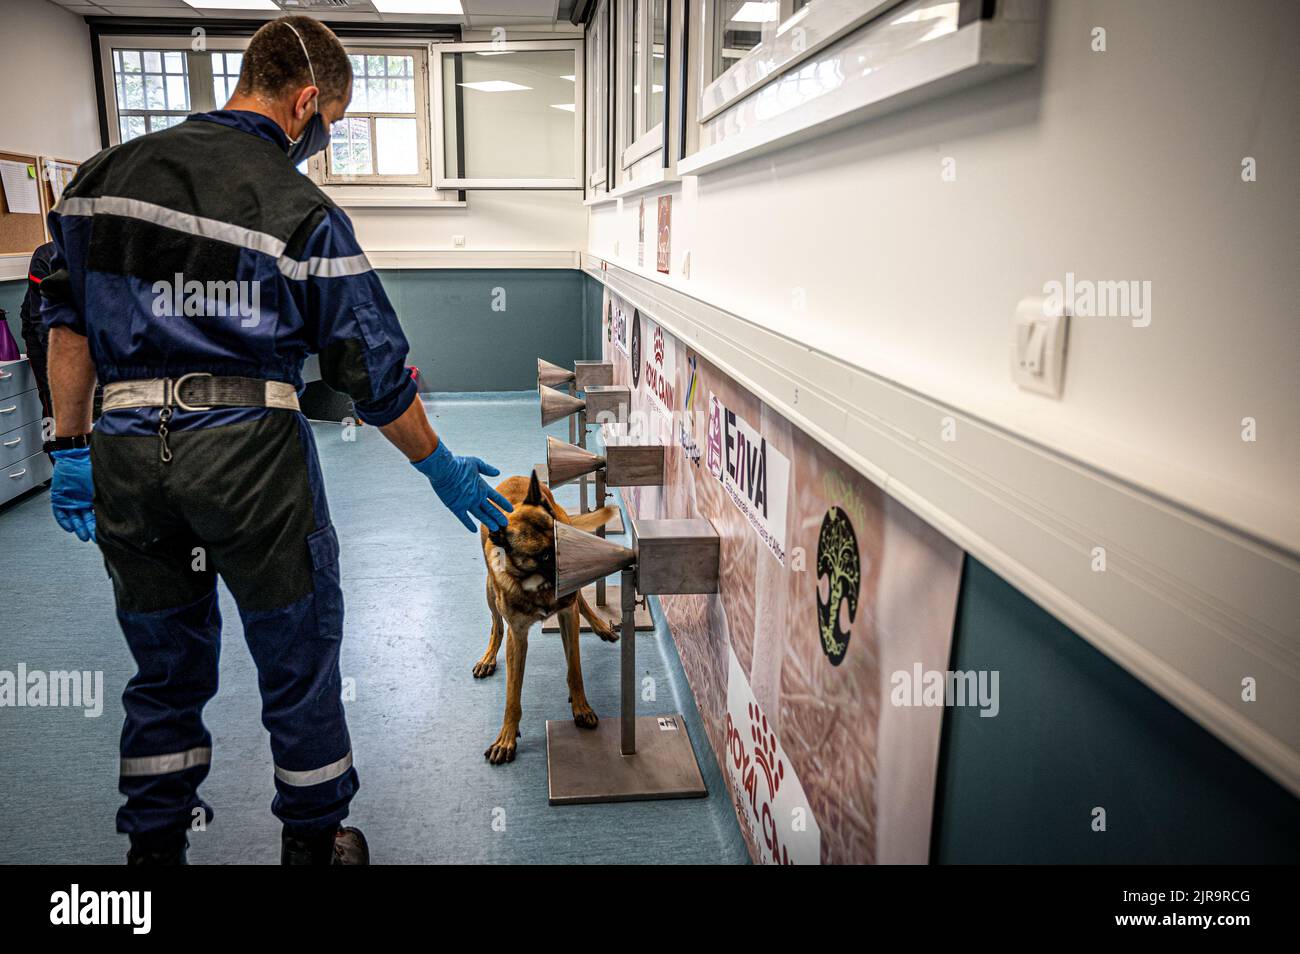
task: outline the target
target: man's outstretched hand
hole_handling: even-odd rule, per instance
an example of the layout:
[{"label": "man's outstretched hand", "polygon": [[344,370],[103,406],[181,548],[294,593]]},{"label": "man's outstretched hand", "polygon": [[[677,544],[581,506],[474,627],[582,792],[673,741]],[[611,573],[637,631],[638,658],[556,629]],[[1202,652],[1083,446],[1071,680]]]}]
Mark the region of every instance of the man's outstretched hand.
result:
[{"label": "man's outstretched hand", "polygon": [[473,533],[477,528],[470,518],[474,517],[491,530],[503,529],[508,521],[502,511],[508,513],[514,510],[510,502],[484,481],[483,476],[499,476],[499,471],[479,458],[470,456],[462,457],[453,455],[444,441],[440,440],[434,452],[424,459],[412,462],[412,466],[426,476],[443,504]]}]

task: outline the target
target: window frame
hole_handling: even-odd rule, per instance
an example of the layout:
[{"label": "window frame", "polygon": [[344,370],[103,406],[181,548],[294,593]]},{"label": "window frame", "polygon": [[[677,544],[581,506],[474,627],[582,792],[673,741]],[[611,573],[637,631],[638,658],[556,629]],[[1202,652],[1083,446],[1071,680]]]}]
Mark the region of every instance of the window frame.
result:
[{"label": "window frame", "polygon": [[[433,86],[433,144],[434,184],[440,190],[495,190],[584,191],[586,178],[585,105],[586,64],[585,43],[581,37],[559,40],[533,40],[438,43],[432,45],[429,69]],[[446,120],[443,55],[489,51],[514,52],[535,50],[556,51],[569,50],[573,56],[575,111],[573,154],[575,176],[568,178],[486,178],[452,177],[447,175],[445,129]]]},{"label": "window frame", "polygon": [[429,43],[407,46],[377,44],[351,45],[343,43],[348,55],[392,55],[413,56],[415,63],[414,88],[415,96],[414,113],[392,113],[369,110],[345,113],[345,118],[368,118],[370,122],[370,137],[372,164],[374,168],[378,167],[376,118],[414,118],[417,126],[417,161],[420,167],[420,172],[405,175],[372,173],[363,175],[348,175],[331,173],[329,162],[330,146],[309,161],[309,169],[315,181],[322,185],[337,186],[353,186],[384,185],[429,187],[432,183],[432,169],[429,146],[430,126],[428,103],[430,85],[428,76],[430,53]]},{"label": "window frame", "polygon": [[[891,7],[901,5],[905,0],[841,0],[812,0],[803,8],[797,24],[801,31],[800,38],[789,27],[748,51],[720,75],[713,76],[715,58],[726,29],[726,22],[717,13],[724,8],[725,0],[706,0],[703,4],[703,34],[707,41],[707,56],[701,56],[700,92],[697,107],[697,121],[703,123],[713,118],[845,35],[885,13]],[[774,31],[795,14],[792,0],[781,0],[783,14],[772,27]]]}]

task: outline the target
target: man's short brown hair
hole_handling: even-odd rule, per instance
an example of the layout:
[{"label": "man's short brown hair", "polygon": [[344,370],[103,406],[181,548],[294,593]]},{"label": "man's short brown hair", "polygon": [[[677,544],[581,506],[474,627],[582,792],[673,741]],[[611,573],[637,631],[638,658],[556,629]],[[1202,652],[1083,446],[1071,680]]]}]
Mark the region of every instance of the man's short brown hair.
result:
[{"label": "man's short brown hair", "polygon": [[[314,84],[320,89],[320,100],[322,104],[347,96],[352,78],[351,65],[345,50],[338,38],[327,26],[310,17],[293,14],[270,21],[257,30],[244,53],[237,91],[241,95],[277,98],[289,90]],[[304,45],[310,58],[310,68],[303,49]]]}]

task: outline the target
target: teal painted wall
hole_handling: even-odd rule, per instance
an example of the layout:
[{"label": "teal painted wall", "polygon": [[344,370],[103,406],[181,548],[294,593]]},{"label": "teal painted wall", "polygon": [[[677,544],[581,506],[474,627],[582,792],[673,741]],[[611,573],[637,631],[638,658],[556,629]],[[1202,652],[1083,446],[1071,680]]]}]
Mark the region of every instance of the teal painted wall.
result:
[{"label": "teal painted wall", "polygon": [[[1300,802],[979,562],[966,557],[951,666],[955,670],[999,670],[1001,707],[997,717],[981,718],[976,708],[947,708],[937,790],[932,859],[947,863],[1300,863]],[[1098,805],[1106,810],[1107,831],[1093,832],[1091,811]]]},{"label": "teal painted wall", "polygon": [[[599,284],[574,269],[494,269],[476,270],[408,269],[378,271],[382,282],[399,316],[411,345],[410,362],[421,369],[425,389],[439,391],[525,390],[535,387],[537,356],[563,365],[586,355],[599,356]],[[0,307],[7,309],[10,326],[21,348],[18,312],[26,282],[0,282]],[[504,302],[504,310],[494,310],[494,302]],[[590,285],[596,285],[594,306]],[[593,314],[596,332],[590,331]]]}]

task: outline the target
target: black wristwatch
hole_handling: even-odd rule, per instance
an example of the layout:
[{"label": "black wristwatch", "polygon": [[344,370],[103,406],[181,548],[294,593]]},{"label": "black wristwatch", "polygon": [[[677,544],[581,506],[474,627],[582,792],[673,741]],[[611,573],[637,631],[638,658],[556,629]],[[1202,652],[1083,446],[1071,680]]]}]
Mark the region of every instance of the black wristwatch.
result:
[{"label": "black wristwatch", "polygon": [[43,449],[46,454],[56,451],[83,448],[89,448],[90,434],[81,434],[69,437],[58,437],[44,443]]}]

